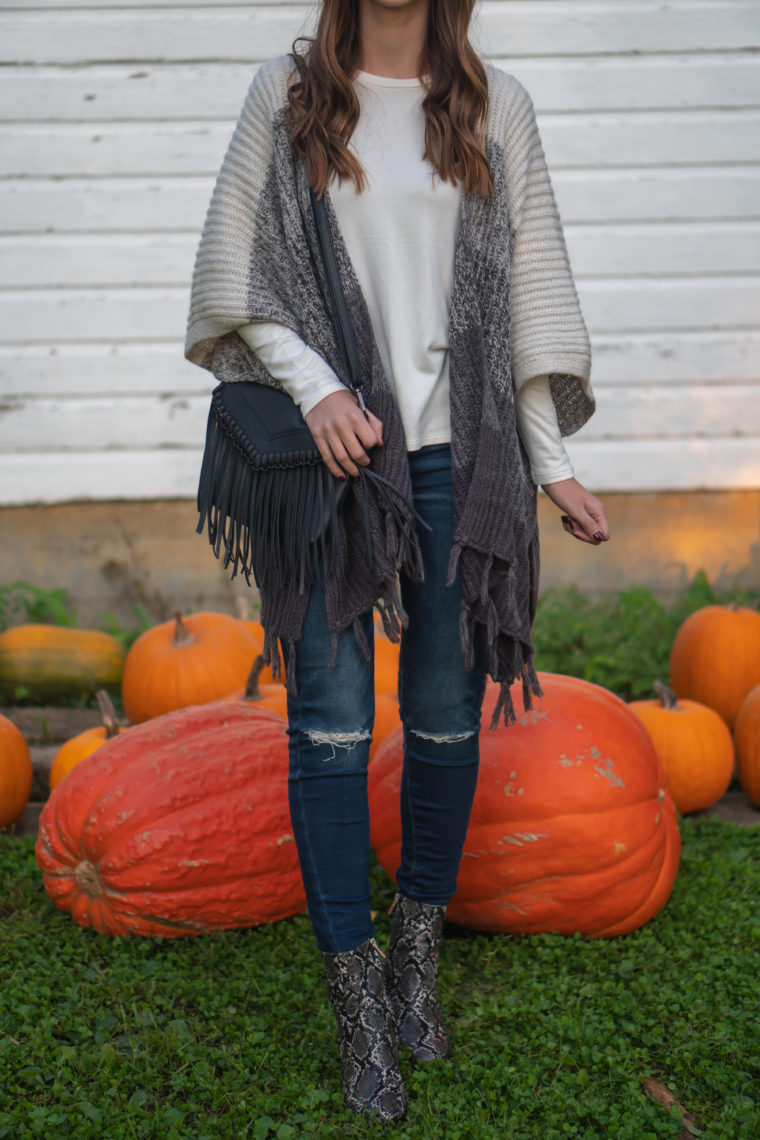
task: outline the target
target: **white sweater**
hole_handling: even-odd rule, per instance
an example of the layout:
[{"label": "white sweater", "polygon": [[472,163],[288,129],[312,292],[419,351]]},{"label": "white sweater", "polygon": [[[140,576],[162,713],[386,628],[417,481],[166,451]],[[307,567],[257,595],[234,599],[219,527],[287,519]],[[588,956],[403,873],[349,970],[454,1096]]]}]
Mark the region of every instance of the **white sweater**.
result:
[{"label": "white sweater", "polygon": [[[408,450],[450,441],[448,377],[448,325],[454,254],[460,215],[461,189],[440,180],[422,156],[424,145],[423,87],[418,79],[395,79],[358,72],[355,84],[362,112],[350,143],[367,176],[369,189],[358,195],[352,181],[330,185],[330,196],[351,261],[367,303],[380,356],[399,407]],[[333,371],[293,330],[272,322],[261,321],[239,327],[238,332],[306,414],[330,393],[344,388]],[[536,484],[556,482],[574,474],[561,439],[546,374],[525,379],[517,387],[517,425],[530,460],[532,477]]]}]

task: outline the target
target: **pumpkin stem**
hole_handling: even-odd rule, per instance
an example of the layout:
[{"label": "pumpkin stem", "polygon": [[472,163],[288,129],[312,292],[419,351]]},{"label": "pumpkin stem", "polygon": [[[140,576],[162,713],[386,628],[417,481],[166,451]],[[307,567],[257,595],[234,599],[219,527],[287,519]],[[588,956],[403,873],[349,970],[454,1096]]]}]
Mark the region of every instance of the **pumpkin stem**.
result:
[{"label": "pumpkin stem", "polygon": [[100,689],[95,694],[99,707],[103,724],[106,730],[106,738],[108,739],[119,734],[119,726],[117,720],[117,715],[109,695],[106,690]]},{"label": "pumpkin stem", "polygon": [[101,881],[96,867],[88,860],[83,860],[74,868],[74,878],[77,885],[82,892],[91,898],[100,898],[103,894],[103,890]]},{"label": "pumpkin stem", "polygon": [[180,610],[174,611],[175,627],[172,640],[172,644],[176,646],[185,645],[191,643],[195,640],[194,636],[188,629],[184,622]]},{"label": "pumpkin stem", "polygon": [[658,680],[653,681],[653,687],[662,704],[663,708],[668,709],[679,709],[676,695],[673,690]]},{"label": "pumpkin stem", "polygon": [[265,663],[262,654],[258,654],[255,659],[247,680],[243,699],[247,701],[262,701],[263,697],[260,691],[259,684],[259,678]]}]

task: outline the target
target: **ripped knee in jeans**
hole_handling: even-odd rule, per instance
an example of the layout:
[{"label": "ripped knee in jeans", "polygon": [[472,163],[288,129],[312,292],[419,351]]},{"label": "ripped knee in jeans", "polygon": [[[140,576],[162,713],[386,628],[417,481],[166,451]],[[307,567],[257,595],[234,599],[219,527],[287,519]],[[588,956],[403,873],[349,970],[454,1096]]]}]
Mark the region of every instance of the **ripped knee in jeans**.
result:
[{"label": "ripped knee in jeans", "polygon": [[337,759],[337,748],[345,749],[349,753],[355,749],[358,744],[371,739],[371,734],[367,729],[353,732],[337,731],[333,732],[314,729],[302,729],[302,733],[312,745],[332,747],[332,754],[324,757],[324,762],[330,762]]},{"label": "ripped knee in jeans", "polygon": [[410,727],[408,731],[416,736],[420,739],[427,740],[437,743],[459,743],[477,735],[477,730],[473,730],[460,733],[445,734],[427,733]]}]

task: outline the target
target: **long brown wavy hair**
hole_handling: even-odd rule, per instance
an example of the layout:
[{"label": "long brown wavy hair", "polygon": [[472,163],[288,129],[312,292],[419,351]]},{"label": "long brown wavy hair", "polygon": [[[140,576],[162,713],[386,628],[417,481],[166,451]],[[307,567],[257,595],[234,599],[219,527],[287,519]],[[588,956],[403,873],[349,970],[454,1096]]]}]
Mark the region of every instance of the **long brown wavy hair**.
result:
[{"label": "long brown wavy hair", "polygon": [[[301,77],[290,89],[284,125],[289,129],[292,152],[305,159],[309,183],[321,197],[333,169],[341,180],[352,178],[358,191],[366,190],[366,178],[361,164],[347,146],[359,118],[359,102],[351,81],[359,67],[359,0],[323,0],[315,36],[295,39],[292,55]],[[422,105],[426,120],[424,158],[430,162],[442,180],[462,185],[466,191],[488,196],[493,192],[493,176],[483,147],[488,100],[488,85],[484,67],[467,37],[475,0],[430,0],[427,35],[420,62],[420,77],[426,92]],[[310,45],[304,54],[296,48],[300,41]]]}]

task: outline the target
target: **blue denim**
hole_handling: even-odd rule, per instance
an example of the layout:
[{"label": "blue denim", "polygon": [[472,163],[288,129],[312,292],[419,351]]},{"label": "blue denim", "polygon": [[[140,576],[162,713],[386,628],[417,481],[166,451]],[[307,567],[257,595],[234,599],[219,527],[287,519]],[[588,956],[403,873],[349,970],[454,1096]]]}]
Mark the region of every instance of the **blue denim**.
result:
[{"label": "blue denim", "polygon": [[[418,585],[401,576],[402,599],[410,621],[402,636],[399,675],[400,712],[404,729],[404,756],[401,791],[402,849],[397,881],[406,896],[439,906],[448,903],[454,890],[477,779],[480,714],[485,685],[485,658],[481,640],[477,640],[475,668],[466,671],[459,638],[460,580],[445,586],[453,537],[453,518],[450,446],[435,444],[409,454],[414,506],[432,531],[418,528],[426,580]],[[288,697],[290,767],[289,796],[291,817],[314,933],[320,950],[336,953],[354,949],[375,933],[370,913],[367,766],[374,715],[373,661],[366,661],[351,628],[339,635],[335,670],[327,671],[331,645],[322,592],[313,589],[296,658],[297,696]],[[360,618],[367,642],[373,648],[373,615],[371,611]]]}]

